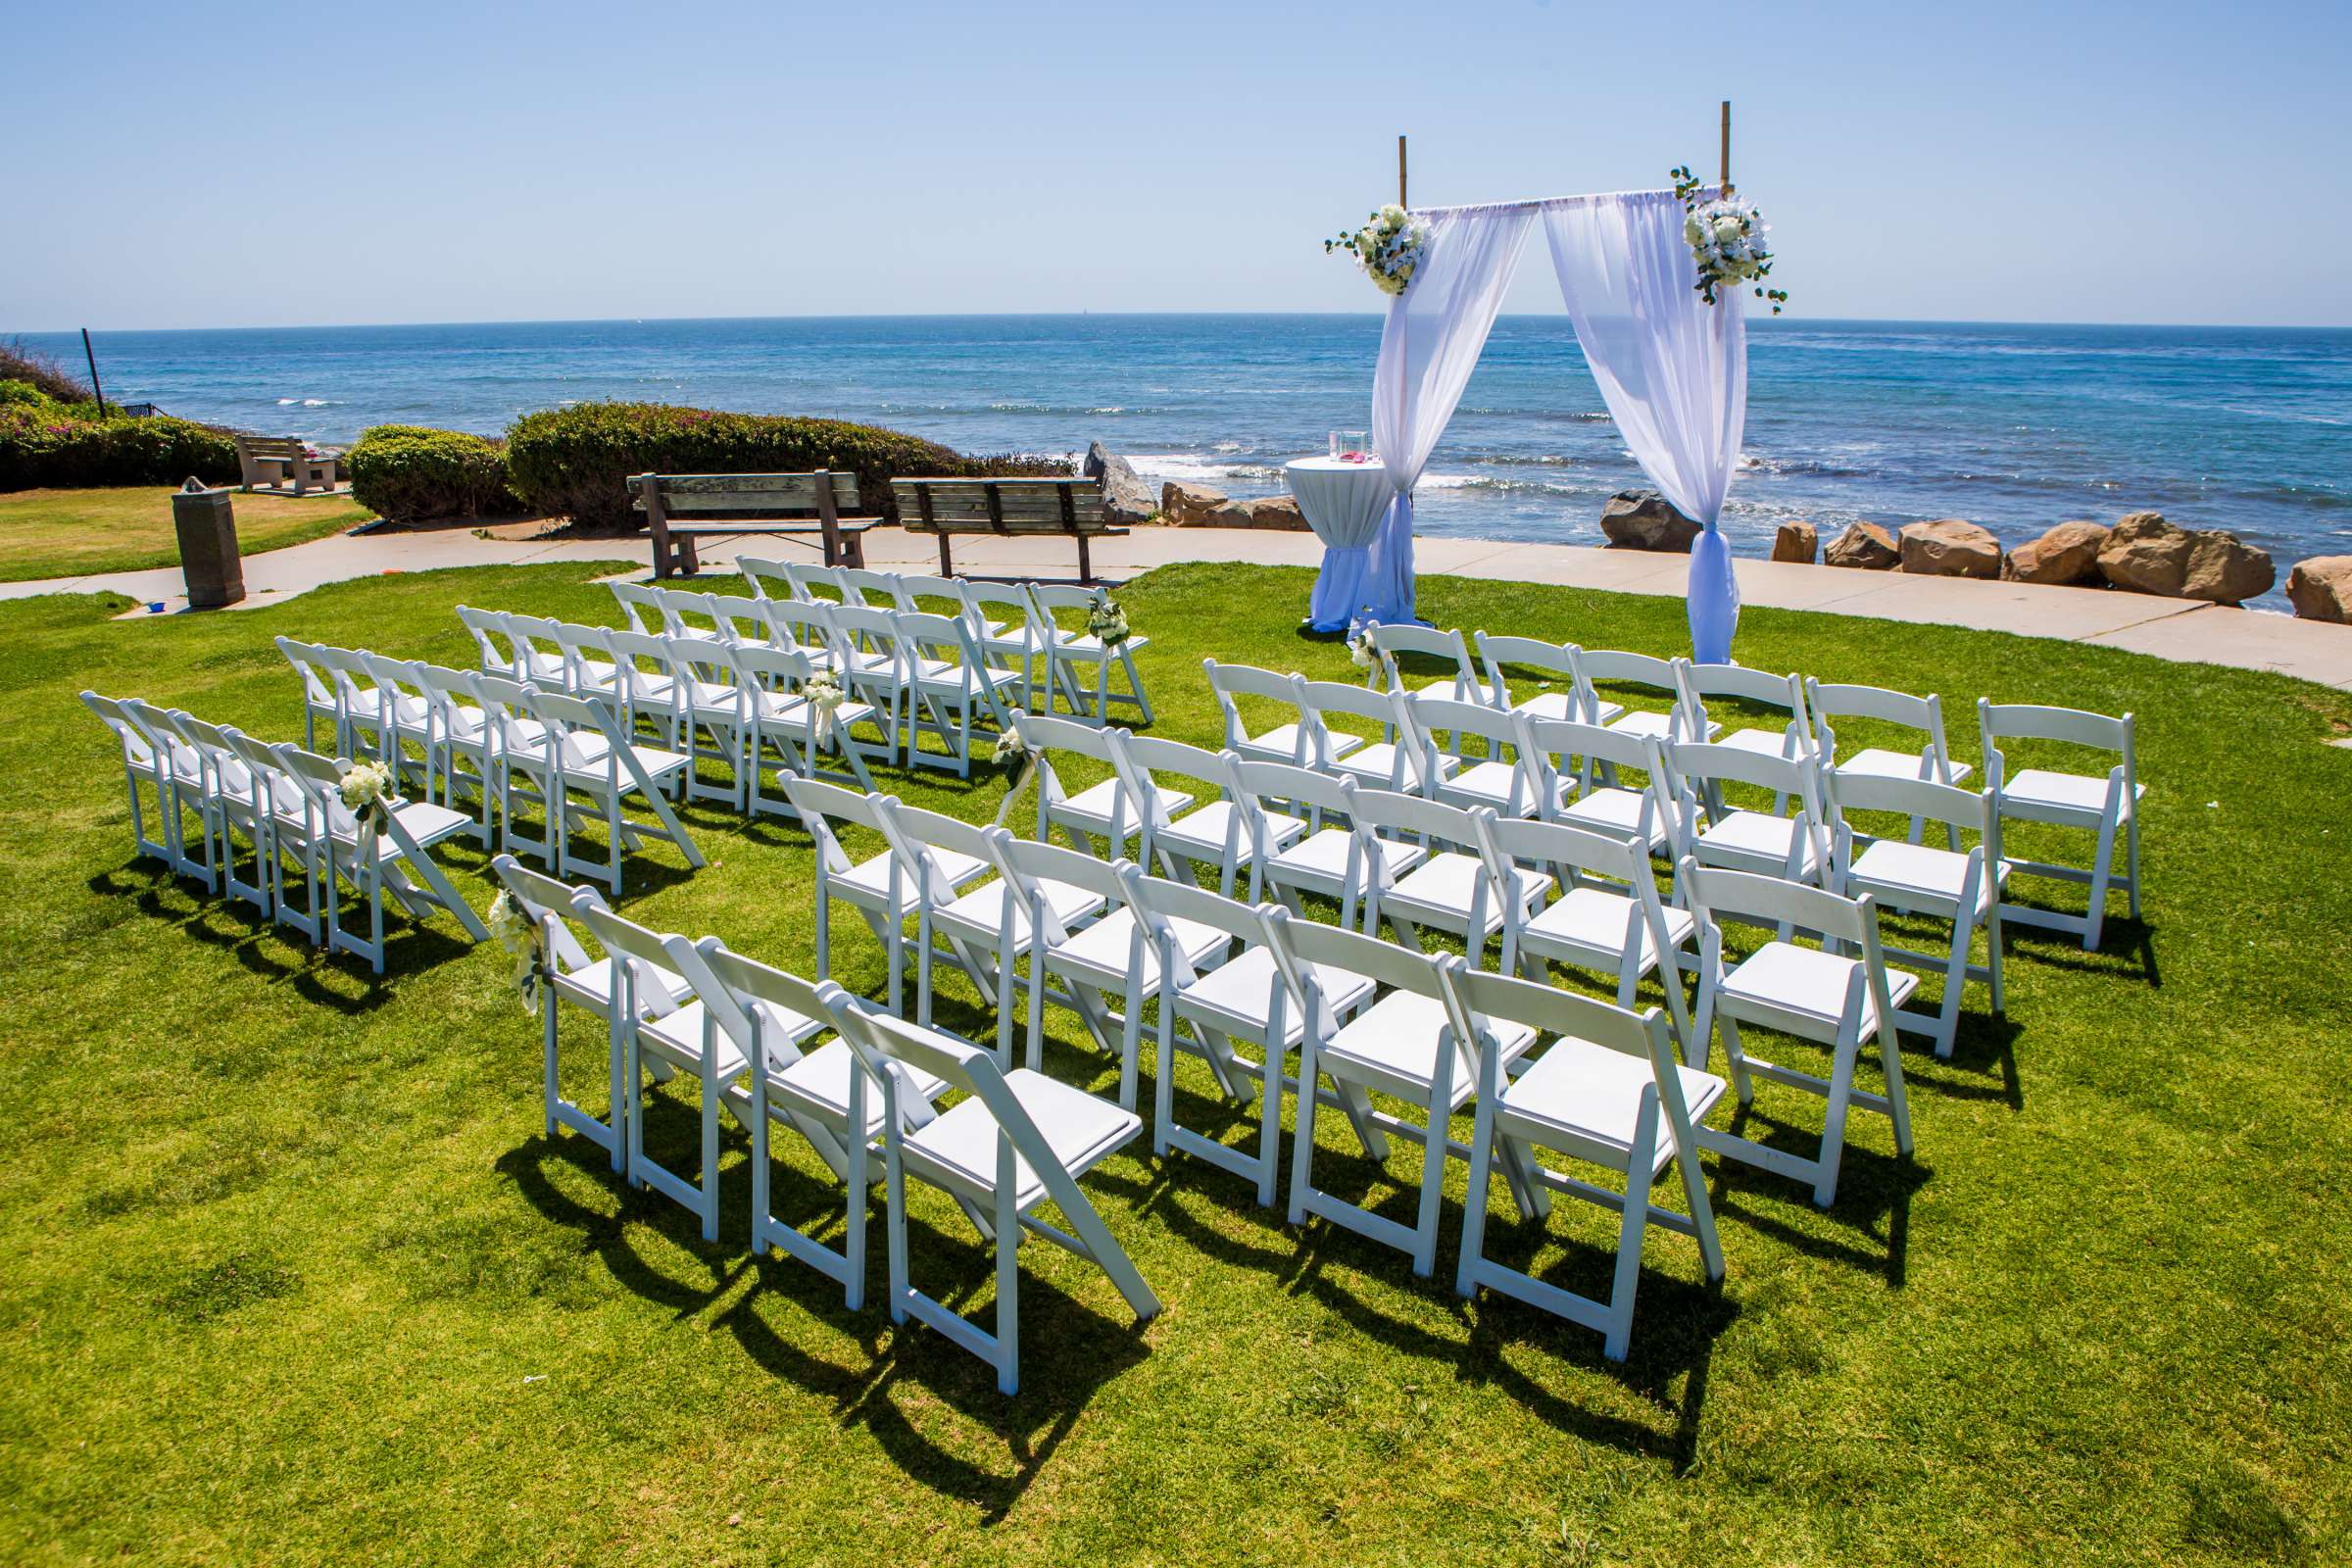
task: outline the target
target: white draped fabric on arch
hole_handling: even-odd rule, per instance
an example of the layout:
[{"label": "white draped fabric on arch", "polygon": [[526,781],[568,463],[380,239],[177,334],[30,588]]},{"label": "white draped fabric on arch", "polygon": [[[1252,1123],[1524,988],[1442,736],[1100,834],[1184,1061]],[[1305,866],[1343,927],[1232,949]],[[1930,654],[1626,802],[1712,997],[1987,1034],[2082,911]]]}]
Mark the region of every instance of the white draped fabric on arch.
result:
[{"label": "white draped fabric on arch", "polygon": [[1738,586],[1719,521],[1745,422],[1745,317],[1734,293],[1710,307],[1698,292],[1695,263],[1683,232],[1685,209],[1672,191],[1651,191],[1416,211],[1430,225],[1430,238],[1410,288],[1390,302],[1375,377],[1371,427],[1396,494],[1366,549],[1329,552],[1309,612],[1316,629],[1339,631],[1360,617],[1395,623],[1413,619],[1412,491],[1461,397],[1513,275],[1529,232],[1541,219],[1571,322],[1621,438],[1661,495],[1703,527],[1692,551],[1688,603],[1694,654],[1703,662],[1727,662],[1738,615]]}]

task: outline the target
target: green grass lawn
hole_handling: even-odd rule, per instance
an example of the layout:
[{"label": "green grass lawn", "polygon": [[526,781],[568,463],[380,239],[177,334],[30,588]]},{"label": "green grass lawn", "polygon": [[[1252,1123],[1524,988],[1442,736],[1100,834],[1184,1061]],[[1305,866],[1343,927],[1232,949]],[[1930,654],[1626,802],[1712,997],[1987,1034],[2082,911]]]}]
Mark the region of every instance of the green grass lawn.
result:
[{"label": "green grass lawn", "polygon": [[[0,581],[26,581],[177,565],[179,560],[169,487],[134,486],[81,489],[39,489],[0,494]],[[240,554],[250,556],[340,532],[368,519],[373,514],[345,495],[302,497],[237,494],[233,498]]]},{"label": "green grass lawn", "polygon": [[[1973,991],[1955,1061],[1908,1055],[1917,1158],[1897,1159],[1884,1120],[1860,1114],[1834,1209],[1783,1179],[1708,1160],[1729,1278],[1710,1292],[1689,1242],[1653,1231],[1628,1364],[1606,1363],[1597,1337],[1509,1302],[1451,1293],[1463,1170],[1454,1166],[1438,1280],[1416,1283],[1403,1256],[1316,1223],[1293,1231],[1231,1175],[1132,1146],[1087,1184],[1167,1309],[1138,1333],[1101,1273],[1051,1247],[1024,1250],[1024,1393],[1002,1400],[981,1362],[784,1260],[749,1258],[747,1140],[728,1124],[721,1243],[666,1200],[627,1192],[584,1141],[541,1136],[537,1030],[506,989],[503,954],[466,947],[450,921],[401,929],[386,978],[316,954],[132,858],[114,744],[73,700],[81,686],[153,699],[272,737],[300,737],[298,689],[269,639],[280,632],[463,664],[472,653],[450,608],[463,601],[612,622],[594,568],[570,564],[367,578],[251,612],[113,623],[95,597],[0,604],[0,957],[11,1059],[0,1105],[0,1560],[186,1562],[2206,1563],[2342,1561],[2352,1549],[2352,1139],[2341,1095],[2352,904],[2345,863],[2352,697],[2282,679],[2046,641],[1762,610],[1742,617],[1745,662],[1946,694],[1958,752],[1973,760],[1976,695],[2138,713],[2149,890],[2144,923],[2112,916],[2104,955],[2032,932],[2013,937],[2005,1023]],[[1124,591],[1165,735],[1215,742],[1202,655],[1350,678],[1345,650],[1296,633],[1307,573],[1198,565],[1161,571]],[[667,848],[630,865],[628,912],[807,972],[812,961],[810,853],[799,830],[688,811],[710,866],[690,876]],[[1435,621],[1672,653],[1685,641],[1674,600],[1428,578],[1421,610]],[[1564,1202],[1541,1241],[1497,1209],[1496,1250],[1587,1294],[1605,1290],[1614,1217]],[[984,1307],[990,1263],[946,1202],[922,1199],[913,1246],[919,1281]],[[1374,1171],[1327,1116],[1326,1182],[1407,1205],[1418,1154]],[[839,1238],[839,1195],[783,1140],[778,1209]],[[883,774],[882,787],[978,819],[1003,788]],[[879,948],[849,918],[836,923],[838,976],[870,996],[885,983]],[[692,1090],[660,1093],[651,1140],[691,1172]],[[1057,1013],[1049,1069],[1102,1090],[1114,1075]],[[1758,1106],[1798,1145],[1820,1105],[1763,1089]],[[602,1032],[566,1016],[580,1097],[593,1098]],[[1205,1071],[1186,1065],[1182,1115],[1214,1125]],[[444,861],[485,903],[484,858],[453,846]],[[979,1028],[969,992],[951,985],[943,1022]]]}]

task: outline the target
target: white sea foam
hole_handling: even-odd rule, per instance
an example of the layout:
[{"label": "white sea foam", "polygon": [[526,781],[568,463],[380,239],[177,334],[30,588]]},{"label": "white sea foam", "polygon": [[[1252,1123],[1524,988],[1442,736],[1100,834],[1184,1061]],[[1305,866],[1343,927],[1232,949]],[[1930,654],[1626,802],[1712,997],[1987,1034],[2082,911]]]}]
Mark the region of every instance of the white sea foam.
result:
[{"label": "white sea foam", "polygon": [[296,404],[298,400],[291,398],[280,398],[276,400],[277,406],[292,406]]}]

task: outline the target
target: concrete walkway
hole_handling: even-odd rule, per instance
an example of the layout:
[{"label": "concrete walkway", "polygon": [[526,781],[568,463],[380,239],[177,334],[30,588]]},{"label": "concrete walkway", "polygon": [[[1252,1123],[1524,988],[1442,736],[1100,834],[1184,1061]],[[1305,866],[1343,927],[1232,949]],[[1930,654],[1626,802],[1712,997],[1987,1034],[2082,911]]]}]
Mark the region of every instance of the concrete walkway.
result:
[{"label": "concrete walkway", "polygon": [[[2115,647],[2173,661],[2271,670],[2352,691],[2352,628],[2206,604],[2111,591],[1913,576],[1740,560],[1737,568],[1744,604],[2000,631]],[[645,560],[645,545],[630,540],[486,539],[463,529],[339,536],[246,558],[247,608],[276,603],[320,584],[365,576],[461,566]],[[1415,541],[1418,572],[1681,597],[1688,568],[1684,556],[1426,536]],[[1116,580],[1179,562],[1246,562],[1257,564],[1318,565],[1323,552],[1311,535],[1275,531],[1152,527],[1095,544],[1096,568]],[[985,575],[1069,576],[1075,569],[1075,549],[1064,539],[978,536],[955,540],[956,568]],[[0,599],[62,592],[116,592],[171,612],[186,608],[179,572],[166,569],[0,585]],[[893,528],[865,535],[868,562],[877,568],[937,571],[937,541]],[[731,542],[713,539],[701,551],[707,567],[725,570],[735,555]]]}]

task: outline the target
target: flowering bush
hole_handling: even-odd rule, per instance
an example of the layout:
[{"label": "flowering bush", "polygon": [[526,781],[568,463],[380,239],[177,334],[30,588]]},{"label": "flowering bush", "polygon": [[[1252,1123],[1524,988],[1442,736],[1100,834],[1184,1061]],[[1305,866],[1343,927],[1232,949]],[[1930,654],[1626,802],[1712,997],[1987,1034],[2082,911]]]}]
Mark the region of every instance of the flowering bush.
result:
[{"label": "flowering bush", "polygon": [[344,460],[356,500],[382,516],[400,522],[443,517],[520,514],[525,507],[508,484],[507,466],[502,446],[473,434],[416,426],[383,425],[367,428]]},{"label": "flowering bush", "polygon": [[1686,166],[1673,170],[1675,195],[1686,206],[1685,238],[1692,249],[1699,279],[1697,288],[1708,305],[1717,304],[1718,288],[1755,282],[1754,295],[1770,300],[1773,314],[1779,315],[1788,297],[1786,291],[1761,287],[1760,280],[1771,274],[1774,259],[1768,247],[1769,228],[1755,205],[1729,192],[1703,201],[1698,180]]},{"label": "flowering bush", "polygon": [[233,444],[226,433],[190,421],[168,416],[134,417],[112,411],[101,416],[94,402],[66,402],[50,397],[31,382],[8,379],[0,384],[0,492],[26,488],[176,483],[192,475],[212,482],[235,483],[240,471]]},{"label": "flowering bush", "polygon": [[1352,256],[1378,287],[1390,295],[1401,295],[1412,281],[1428,242],[1431,227],[1425,220],[1415,218],[1399,205],[1389,204],[1375,212],[1366,225],[1323,242],[1326,254],[1341,250]]}]

